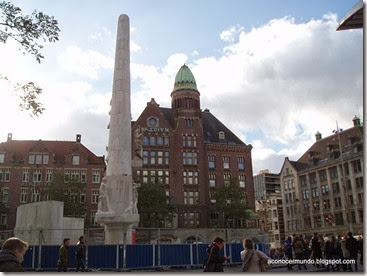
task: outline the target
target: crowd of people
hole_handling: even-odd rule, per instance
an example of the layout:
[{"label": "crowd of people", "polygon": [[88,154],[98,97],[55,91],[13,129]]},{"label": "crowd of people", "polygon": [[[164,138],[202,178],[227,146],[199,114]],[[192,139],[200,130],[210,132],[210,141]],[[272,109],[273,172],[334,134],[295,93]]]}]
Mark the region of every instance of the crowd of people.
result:
[{"label": "crowd of people", "polygon": [[[354,271],[358,271],[358,262],[363,266],[363,237],[358,235],[357,240],[351,232],[346,233],[348,234],[335,236],[334,235],[324,236],[318,233],[314,233],[313,237],[309,240],[297,235],[289,236],[286,238],[284,246],[284,254],[286,259],[291,260],[306,260],[310,259],[314,261],[313,265],[320,267],[326,267],[326,271],[353,271],[353,267],[352,264],[354,264]],[[299,262],[298,267],[299,271],[303,267],[306,271],[307,269],[305,262]],[[287,265],[288,270],[293,270],[293,264],[289,261]]]},{"label": "crowd of people", "polygon": [[[283,250],[272,252],[270,257],[260,251],[255,249],[253,241],[249,238],[243,239],[243,246],[244,250],[239,253],[242,261],[242,271],[247,272],[263,272],[267,270],[269,260],[273,259],[284,258],[288,260],[287,265],[288,270],[293,270],[294,262],[291,260],[314,260],[313,264],[318,267],[322,266],[328,271],[353,271],[352,263],[354,266],[354,271],[358,271],[358,262],[363,266],[363,237],[358,235],[357,240],[350,231],[347,234],[343,235],[325,237],[321,234],[315,233],[310,240],[298,235],[288,236],[285,241]],[[20,272],[24,271],[21,265],[28,247],[27,242],[15,237],[6,240],[3,244],[0,253],[0,272]],[[227,261],[231,257],[222,255],[221,251],[224,246],[225,242],[222,238],[216,237],[206,250],[207,258],[204,262],[204,272],[223,272],[223,263]],[[69,254],[70,238],[65,238],[59,249],[59,257],[57,263],[57,270],[65,272],[68,271],[69,261]],[[84,236],[80,236],[76,248],[76,272],[80,271],[84,272],[86,268],[86,251],[85,244],[86,240]],[[306,262],[298,262],[298,270],[307,269]],[[339,262],[331,262],[334,260],[339,260]],[[349,262],[342,262],[349,259]]]}]

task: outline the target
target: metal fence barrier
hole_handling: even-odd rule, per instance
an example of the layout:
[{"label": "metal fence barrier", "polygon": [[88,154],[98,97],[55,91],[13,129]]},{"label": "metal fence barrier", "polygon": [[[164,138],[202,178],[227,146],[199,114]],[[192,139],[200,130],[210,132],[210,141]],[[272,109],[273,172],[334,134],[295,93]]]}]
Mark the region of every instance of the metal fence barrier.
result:
[{"label": "metal fence barrier", "polygon": [[[119,271],[137,269],[153,269],[165,267],[176,267],[189,266],[194,267],[201,266],[204,260],[207,256],[206,251],[208,244],[198,244],[193,243],[189,244],[145,244],[126,245],[126,249],[123,245],[86,245],[87,264],[88,270],[115,270]],[[30,246],[24,257],[23,267],[29,270],[35,270],[39,271],[44,270],[53,271],[57,269],[57,265],[59,246],[43,245],[39,246]],[[229,264],[241,263],[240,253],[243,249],[242,244],[238,243],[231,244],[226,244],[225,248],[220,253],[226,256],[230,256]],[[75,246],[69,246],[69,267],[72,271],[76,265]],[[255,248],[263,252],[270,256],[270,244],[255,244]]]}]

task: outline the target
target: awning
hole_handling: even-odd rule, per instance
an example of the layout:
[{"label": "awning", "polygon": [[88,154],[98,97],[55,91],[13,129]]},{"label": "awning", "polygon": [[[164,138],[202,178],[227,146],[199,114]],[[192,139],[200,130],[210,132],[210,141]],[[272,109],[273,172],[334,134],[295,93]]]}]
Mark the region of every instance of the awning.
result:
[{"label": "awning", "polygon": [[360,0],[356,5],[352,7],[344,17],[338,27],[337,30],[345,30],[352,29],[363,28],[363,15],[364,17],[363,8],[363,2],[364,1]]}]

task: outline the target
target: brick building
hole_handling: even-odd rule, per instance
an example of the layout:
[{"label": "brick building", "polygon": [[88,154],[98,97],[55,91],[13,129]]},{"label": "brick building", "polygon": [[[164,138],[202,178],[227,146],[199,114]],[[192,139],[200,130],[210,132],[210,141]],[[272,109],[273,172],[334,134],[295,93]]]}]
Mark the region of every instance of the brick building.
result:
[{"label": "brick building", "polygon": [[[64,181],[67,182],[71,179],[86,185],[78,193],[72,196],[79,197],[81,202],[85,202],[86,206],[86,210],[85,219],[94,225],[94,216],[97,210],[100,183],[105,171],[105,163],[104,156],[98,157],[85,147],[81,142],[81,135],[78,134],[75,141],[50,141],[12,140],[12,134],[9,134],[6,142],[0,143],[0,179],[2,195],[2,202],[5,207],[9,208],[9,212],[1,214],[0,221],[0,229],[14,229],[16,221],[16,210],[19,205],[49,199],[49,195],[41,193],[41,190],[48,186],[52,181],[55,174],[59,173],[64,176]],[[75,214],[70,213],[63,216],[72,216]]]},{"label": "brick building", "polygon": [[[143,134],[143,168],[136,171],[134,177],[141,181],[147,182],[149,178],[160,177],[165,185],[166,192],[171,198],[171,203],[178,207],[178,212],[177,216],[169,227],[179,228],[188,227],[210,227],[212,220],[216,220],[216,214],[209,214],[207,209],[210,203],[211,195],[216,188],[224,185],[232,177],[236,177],[239,185],[247,200],[248,207],[254,211],[255,207],[252,172],[251,145],[247,145],[243,142],[223,124],[206,108],[203,112],[200,108],[200,94],[197,88],[194,76],[187,66],[183,64],[176,76],[173,90],[171,94],[171,108],[160,107],[152,98],[138,119],[133,123],[132,134],[140,127]],[[238,221],[233,227],[243,226],[244,222]]]},{"label": "brick building", "polygon": [[311,235],[315,232],[326,234],[340,234],[351,230],[356,234],[363,234],[363,202],[364,198],[363,177],[363,127],[359,118],[355,117],[353,121],[353,127],[345,130],[336,130],[333,135],[323,138],[320,132],[316,133],[316,142],[296,161],[291,161],[286,158],[280,173],[280,178],[283,202],[285,226],[285,235],[291,235],[295,233]]}]

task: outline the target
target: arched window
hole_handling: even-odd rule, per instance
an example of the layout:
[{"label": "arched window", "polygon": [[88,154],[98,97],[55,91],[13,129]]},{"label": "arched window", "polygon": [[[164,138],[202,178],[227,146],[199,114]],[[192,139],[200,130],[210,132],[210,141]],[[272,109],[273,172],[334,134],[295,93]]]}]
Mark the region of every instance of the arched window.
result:
[{"label": "arched window", "polygon": [[157,145],[159,146],[163,146],[163,141],[162,137],[159,136],[157,139]]},{"label": "arched window", "polygon": [[148,137],[144,136],[143,140],[143,144],[144,146],[148,146],[149,142]]},{"label": "arched window", "polygon": [[150,139],[150,144],[151,146],[155,146],[156,144],[156,140],[154,136],[153,135]]}]

